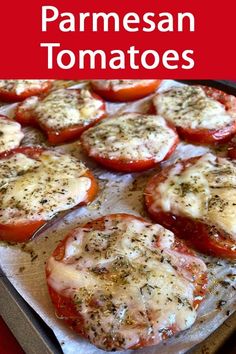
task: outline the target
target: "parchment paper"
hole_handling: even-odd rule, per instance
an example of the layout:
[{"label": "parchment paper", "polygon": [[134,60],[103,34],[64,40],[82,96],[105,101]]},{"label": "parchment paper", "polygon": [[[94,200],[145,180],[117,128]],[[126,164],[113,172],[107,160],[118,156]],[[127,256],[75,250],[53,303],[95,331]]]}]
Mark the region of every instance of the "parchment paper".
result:
[{"label": "parchment paper", "polygon": [[[47,291],[44,272],[45,262],[60,240],[73,228],[77,225],[82,224],[93,218],[110,213],[125,212],[137,215],[141,215],[149,219],[144,209],[143,198],[143,191],[148,178],[157,172],[158,168],[144,173],[127,174],[113,173],[99,167],[83,155],[79,142],[54,148],[61,151],[68,151],[84,160],[88,167],[92,169],[98,180],[100,189],[97,199],[90,205],[74,211],[48,229],[37,238],[26,244],[20,245],[10,245],[3,242],[0,243],[0,265],[5,274],[13,285],[26,301],[41,317],[54,332],[65,354],[100,354],[105,352],[96,348],[87,341],[82,339],[65,325],[62,320],[57,319]],[[205,300],[200,307],[197,320],[191,328],[166,341],[160,345],[133,351],[128,351],[124,353],[155,354],[174,354],[183,353],[210,335],[236,309],[236,267],[234,263],[200,255],[203,260],[207,263],[209,280],[208,293]],[[133,103],[127,104],[107,104],[109,114],[114,114],[115,112],[132,111],[146,112],[149,107],[151,97]],[[167,163],[172,162],[177,159],[200,155],[209,149],[208,148],[181,143],[172,157]],[[43,135],[36,130],[27,127],[25,131],[27,136],[22,144],[41,144],[46,145]],[[16,104],[0,107],[0,114],[6,114],[12,117]],[[166,80],[160,89],[178,84],[174,82]],[[224,155],[224,148],[216,152]]]}]

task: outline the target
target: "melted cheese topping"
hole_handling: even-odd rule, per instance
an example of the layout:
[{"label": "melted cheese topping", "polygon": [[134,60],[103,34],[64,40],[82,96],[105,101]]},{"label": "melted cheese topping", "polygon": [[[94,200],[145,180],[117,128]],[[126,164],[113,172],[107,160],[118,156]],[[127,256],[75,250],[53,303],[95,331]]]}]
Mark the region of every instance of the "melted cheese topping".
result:
[{"label": "melted cheese topping", "polygon": [[22,131],[21,132],[21,127],[19,123],[6,119],[0,117],[0,153],[6,151],[6,150],[10,150],[19,146],[22,139],[23,139],[24,135]]},{"label": "melted cheese topping", "polygon": [[125,349],[134,346],[142,340],[149,341],[154,344],[162,340],[162,335],[168,334],[168,328],[175,324],[179,330],[183,330],[191,326],[196,318],[196,311],[193,307],[194,295],[193,275],[189,270],[193,265],[197,275],[206,270],[205,264],[199,259],[194,256],[180,254],[172,248],[174,241],[174,234],[160,226],[151,224],[133,218],[111,217],[107,216],[105,220],[105,229],[101,231],[77,228],[66,242],[64,258],[60,261],[52,257],[48,261],[47,268],[49,272],[48,284],[62,295],[72,297],[78,310],[84,319],[84,327],[90,341],[99,347],[105,349],[120,348]]},{"label": "melted cheese topping", "polygon": [[80,95],[77,90],[67,89],[60,89],[52,92],[43,99],[39,101],[34,110],[35,115],[38,117],[39,122],[43,125],[53,129],[54,130],[58,130],[72,126],[77,125],[87,125],[98,118],[104,113],[102,109],[103,103],[101,100],[94,98],[88,90],[81,90]]},{"label": "melted cheese topping", "polygon": [[231,124],[235,121],[235,117],[231,115],[225,110],[225,106],[219,102],[207,96],[201,87],[191,86],[184,86],[182,87],[173,88],[167,91],[157,94],[154,98],[154,104],[158,113],[171,122],[176,126],[185,128],[198,129],[210,129],[217,130]]},{"label": "melted cheese topping", "polygon": [[188,165],[184,170],[181,161],[171,169],[169,177],[164,182],[157,186],[154,192],[154,199],[156,194],[155,204],[151,207],[155,209],[161,208],[166,212],[172,212],[178,215],[183,215],[191,218],[200,220],[209,225],[214,226],[219,230],[223,231],[231,238],[236,241],[236,162],[230,161],[224,158],[218,158],[212,154],[208,153],[200,158],[194,163]]},{"label": "melted cheese topping", "polygon": [[91,180],[83,176],[86,171],[86,167],[76,159],[68,155],[59,154],[54,152],[46,151],[36,160],[30,158],[21,153],[16,154],[9,158],[0,160],[0,223],[10,223],[27,220],[48,220],[58,212],[63,210],[67,210],[84,201],[91,184]]},{"label": "melted cheese topping", "polygon": [[93,80],[93,81],[98,89],[103,89],[107,90],[118,91],[122,89],[132,88],[133,87],[140,86],[145,86],[150,83],[157,81],[155,80]]},{"label": "melted cheese topping", "polygon": [[17,93],[15,94],[19,95],[28,90],[41,89],[48,80],[0,80],[0,89],[3,89],[7,91]]},{"label": "melted cheese topping", "polygon": [[129,113],[116,117],[107,119],[100,122],[100,123],[86,131],[83,135],[83,140],[89,149],[89,153],[91,156],[96,155],[111,159],[119,159],[140,160],[155,159],[156,163],[162,161],[176,141],[177,135],[172,129],[168,127],[166,122],[162,117],[158,116],[145,115],[133,113]]}]

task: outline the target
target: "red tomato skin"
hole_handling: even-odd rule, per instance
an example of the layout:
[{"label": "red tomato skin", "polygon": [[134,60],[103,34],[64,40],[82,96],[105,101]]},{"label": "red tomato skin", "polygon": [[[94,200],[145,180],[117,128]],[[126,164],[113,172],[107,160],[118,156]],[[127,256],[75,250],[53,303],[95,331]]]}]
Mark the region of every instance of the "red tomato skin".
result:
[{"label": "red tomato skin", "polygon": [[120,89],[116,91],[115,91],[111,89],[102,89],[97,86],[95,82],[92,82],[92,89],[102,97],[107,100],[113,102],[125,102],[138,100],[151,94],[159,87],[162,81],[163,80],[155,80],[155,82],[148,83],[144,85],[137,85],[133,87]]},{"label": "red tomato skin", "polygon": [[34,96],[44,94],[48,92],[51,88],[52,86],[52,82],[50,81],[47,82],[46,81],[41,89],[29,89],[25,91],[20,94],[19,95],[13,92],[8,91],[0,88],[0,101],[7,102],[17,102],[22,101],[31,96]]},{"label": "red tomato skin", "polygon": [[47,136],[48,140],[49,143],[53,145],[58,145],[69,142],[72,142],[76,140],[80,137],[82,133],[88,129],[93,126],[101,120],[106,118],[106,116],[102,115],[91,123],[85,126],[81,126],[81,125],[70,127],[59,131],[55,131],[48,129],[46,126],[40,125],[43,131],[44,130]]},{"label": "red tomato skin", "polygon": [[[42,226],[48,222],[48,220],[27,220],[25,221],[3,224],[0,223],[0,240],[11,242],[25,242],[30,240],[35,232]],[[17,153],[22,153],[31,158],[37,159],[41,154],[45,150],[41,148],[29,147],[20,147],[15,149],[14,149],[0,154],[0,159],[7,158]],[[98,191],[98,186],[96,181],[93,175],[89,170],[83,176],[90,178],[91,182],[91,186],[87,193],[87,196],[85,200],[76,206],[77,207],[90,203],[95,197]]]},{"label": "red tomato skin", "polygon": [[32,235],[42,226],[47,222],[43,220],[31,221],[30,220],[25,222],[20,222],[13,224],[1,224],[0,222],[0,240],[4,241],[17,243],[24,242],[25,242],[31,239]]},{"label": "red tomato skin", "polygon": [[214,99],[218,101],[222,104],[225,105],[227,111],[229,110],[233,112],[235,115],[236,111],[236,97],[218,89],[212,87],[204,86],[200,86],[205,92],[207,96]]},{"label": "red tomato skin", "polygon": [[[153,220],[175,233],[177,237],[183,239],[187,245],[203,253],[219,257],[232,259],[236,259],[236,250],[232,249],[235,244],[225,239],[224,235],[219,231],[214,229],[214,234],[212,227],[204,223],[199,220],[195,220],[184,216],[174,214],[170,212],[166,212],[162,210],[153,210],[152,206],[154,202],[153,193],[154,188],[165,181],[168,176],[169,171],[171,170],[173,166],[168,166],[159,173],[152,177],[148,183],[145,192],[145,202],[147,210]],[[184,161],[184,166],[191,162],[193,163],[199,158],[195,157]]]},{"label": "red tomato skin", "polygon": [[[224,92],[211,87],[200,86],[205,92],[207,96],[213,99],[218,101],[225,106],[226,110],[231,112],[230,113],[235,116],[235,120],[232,124],[220,129],[210,129],[212,130],[204,129],[197,129],[187,128],[176,126],[177,131],[179,135],[182,139],[192,143],[200,144],[205,145],[213,145],[219,143],[224,143],[229,141],[236,132],[236,97],[235,97]],[[158,112],[158,108],[156,111]]]},{"label": "red tomato skin", "polygon": [[234,137],[233,139],[229,144],[227,154],[228,157],[234,160],[235,158],[236,160],[236,140]]},{"label": "red tomato skin", "polygon": [[33,117],[33,112],[30,110],[21,110],[21,106],[24,105],[25,101],[19,103],[16,109],[15,114],[15,115],[14,119],[18,122],[23,126],[32,126],[37,128],[38,126],[37,122],[34,116]]},{"label": "red tomato skin", "polygon": [[[102,102],[102,105],[100,109],[102,112],[100,116],[93,120],[90,124],[84,125],[77,125],[56,131],[56,130],[51,129],[45,125],[41,124],[38,122],[39,127],[46,133],[49,143],[53,145],[59,145],[64,143],[71,142],[79,138],[83,132],[93,126],[101,120],[106,118],[105,111],[106,111],[106,107],[105,103],[102,98],[95,93],[91,92],[92,96]],[[79,95],[81,90],[77,90]],[[37,117],[36,119],[35,117],[36,121],[37,123]]]},{"label": "red tomato skin", "polygon": [[229,148],[228,151],[228,156],[232,159],[236,159],[236,147],[231,147],[233,148]]},{"label": "red tomato skin", "polygon": [[[97,155],[92,155],[90,154],[90,150],[86,143],[86,139],[83,138],[82,134],[81,139],[82,146],[87,155],[90,157],[99,164],[107,168],[108,169],[113,171],[129,173],[138,172],[144,171],[152,168],[158,165],[163,161],[167,160],[173,153],[176,149],[176,148],[179,143],[179,138],[177,134],[176,133],[176,138],[172,146],[162,161],[156,162],[155,159],[139,160],[135,161],[122,159],[113,159],[105,158],[101,156]],[[172,130],[176,131],[173,125],[168,123],[168,125]]]},{"label": "red tomato skin", "polygon": [[66,322],[68,326],[84,338],[86,339],[87,338],[86,334],[84,330],[84,322],[82,317],[79,312],[78,312],[74,303],[72,299],[70,298],[57,293],[50,285],[48,285],[48,289],[51,300],[55,308],[55,310],[57,317],[61,318]]},{"label": "red tomato skin", "polygon": [[234,123],[222,129],[218,130],[195,129],[194,129],[178,127],[176,128],[179,135],[182,139],[190,142],[205,145],[211,145],[219,143],[224,143],[229,141],[236,132],[236,120]]},{"label": "red tomato skin", "polygon": [[5,152],[0,153],[0,159],[8,158],[9,157],[14,155],[15,154],[20,153],[25,154],[27,157],[36,159],[46,150],[40,147],[22,146]]},{"label": "red tomato skin", "polygon": [[[47,282],[48,289],[53,303],[55,307],[57,316],[62,318],[73,330],[83,337],[87,339],[86,331],[85,331],[83,318],[77,310],[72,297],[67,297],[57,292],[50,286],[49,282]],[[145,219],[124,213],[118,214],[111,214],[91,221],[84,225],[82,225],[83,229],[94,230],[104,230],[104,221],[106,218],[135,219],[139,220],[143,222],[147,222]],[[194,284],[195,288],[194,295],[196,298],[201,296],[204,297],[207,290],[207,274],[203,272],[194,277]],[[61,261],[65,254],[65,246],[68,239],[73,231],[67,235],[68,236],[59,243],[52,255],[57,261]],[[176,238],[176,239],[173,249],[183,254],[196,255],[191,249],[188,249],[184,243]],[[166,328],[161,336],[163,341],[164,340],[178,332],[179,328],[174,324],[172,326]],[[146,340],[144,339],[129,349],[137,349],[154,344],[154,338],[150,338]],[[198,308],[203,299],[197,298],[194,303],[194,309]],[[50,277],[50,272],[46,264],[46,278]]]},{"label": "red tomato skin", "polygon": [[[106,117],[105,113],[106,109],[105,103],[101,97],[94,93],[91,95],[102,102],[101,109],[100,107],[101,112],[100,116],[93,120],[90,124],[84,125],[76,125],[69,127],[63,129],[57,130],[52,129],[44,124],[40,123],[40,122],[34,114],[34,112],[29,110],[29,111],[25,110],[25,112],[21,112],[20,109],[21,105],[19,105],[19,109],[17,109],[15,117],[16,120],[23,125],[29,125],[41,128],[47,136],[49,143],[53,145],[59,145],[65,143],[71,142],[79,138],[82,133],[86,130],[94,125]],[[79,96],[81,90],[77,90]],[[24,103],[22,101],[22,106]]]}]

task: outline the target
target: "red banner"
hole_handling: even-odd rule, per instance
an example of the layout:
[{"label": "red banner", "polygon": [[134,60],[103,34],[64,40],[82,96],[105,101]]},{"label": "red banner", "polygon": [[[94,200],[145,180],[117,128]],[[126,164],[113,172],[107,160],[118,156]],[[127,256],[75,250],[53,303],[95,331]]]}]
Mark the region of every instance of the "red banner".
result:
[{"label": "red banner", "polygon": [[78,79],[103,78],[137,78],[226,79],[236,79],[234,38],[235,32],[235,0],[229,0],[222,2],[210,0],[140,0],[114,1],[110,2],[106,0],[69,0],[65,1],[55,0],[14,1],[10,0],[1,4],[0,20],[1,40],[0,75],[1,79],[38,78]]}]

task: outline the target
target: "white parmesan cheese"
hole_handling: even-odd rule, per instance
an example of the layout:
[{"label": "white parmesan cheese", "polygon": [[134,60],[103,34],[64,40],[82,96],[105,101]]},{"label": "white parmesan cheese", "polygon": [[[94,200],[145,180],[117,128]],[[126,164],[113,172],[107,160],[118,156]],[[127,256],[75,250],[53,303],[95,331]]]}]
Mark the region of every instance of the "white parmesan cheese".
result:
[{"label": "white parmesan cheese", "polygon": [[183,169],[181,161],[171,170],[168,178],[162,183],[157,186],[154,192],[154,196],[155,202],[151,209],[162,209],[166,212],[172,212],[177,215],[182,215],[199,220],[209,225],[214,226],[228,235],[228,237],[236,241],[236,162],[230,161],[224,158],[219,158],[210,153],[208,153],[199,158],[196,162],[190,164]]},{"label": "white parmesan cheese", "polygon": [[217,130],[232,124],[236,119],[235,115],[233,115],[226,111],[225,106],[216,100],[209,98],[201,87],[185,85],[187,86],[177,87],[158,94],[154,97],[154,104],[158,113],[178,127],[197,129],[210,129]]},{"label": "white parmesan cheese", "polygon": [[41,89],[44,85],[44,84],[48,82],[48,80],[0,80],[0,89],[15,93],[18,95],[19,95],[28,90],[30,90]]},{"label": "white parmesan cheese", "polygon": [[21,127],[19,123],[0,117],[0,153],[9,150],[13,149],[19,146],[22,139],[23,139],[24,135],[22,131],[21,132]]},{"label": "white parmesan cheese", "polygon": [[[172,248],[174,241],[174,234],[159,225],[155,225],[132,218],[113,217],[106,216],[105,229],[99,231],[80,228],[76,229],[66,242],[64,258],[60,261],[52,257],[48,261],[47,267],[49,274],[48,283],[54,290],[62,295],[72,297],[78,310],[83,317],[86,333],[90,341],[99,347],[108,350],[114,347],[124,349],[137,345],[142,340],[155,344],[162,340],[163,336],[168,333],[169,328],[174,324],[180,331],[192,326],[196,318],[196,311],[193,304],[195,298],[194,294],[193,275],[189,269],[194,268],[196,273],[206,272],[206,266],[202,261],[194,256],[180,254]],[[97,306],[92,306],[93,301]]]},{"label": "white parmesan cheese", "polygon": [[88,90],[82,90],[78,94],[78,90],[66,89],[61,89],[53,91],[42,100],[38,101],[38,103],[34,109],[34,113],[37,118],[39,123],[54,130],[59,130],[76,125],[80,126],[80,125],[84,126],[89,124],[100,117],[101,117],[104,112],[102,108],[103,104],[101,100],[94,98]]},{"label": "white parmesan cheese", "polygon": [[173,129],[169,128],[165,120],[161,116],[156,116],[132,113],[127,113],[120,116],[116,116],[111,118],[105,119],[85,132],[82,137],[84,144],[88,147],[90,156],[94,156],[98,155],[110,159],[133,160],[131,161],[153,159],[157,162],[162,161],[176,142],[177,136]]},{"label": "white parmesan cheese", "polygon": [[56,153],[51,151],[44,151],[37,160],[28,157],[22,153],[18,153],[6,159],[0,160],[0,223],[9,223],[27,220],[47,220],[60,211],[69,209],[82,202],[86,199],[88,191],[91,185],[91,180],[83,175],[87,169],[81,162],[69,155]]}]

